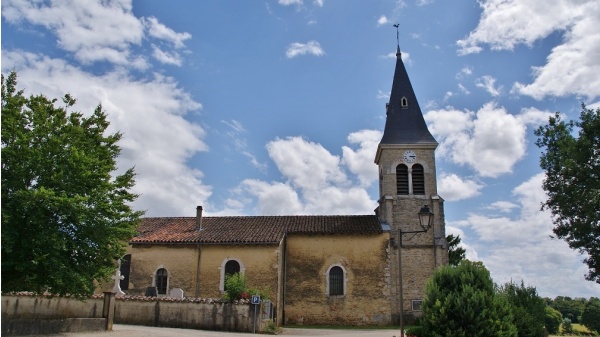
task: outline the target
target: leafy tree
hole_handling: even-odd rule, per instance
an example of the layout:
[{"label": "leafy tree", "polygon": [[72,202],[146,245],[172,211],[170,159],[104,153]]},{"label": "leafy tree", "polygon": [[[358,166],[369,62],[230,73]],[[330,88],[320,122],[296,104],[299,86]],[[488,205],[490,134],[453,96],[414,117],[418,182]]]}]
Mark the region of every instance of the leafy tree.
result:
[{"label": "leafy tree", "polygon": [[[600,108],[595,110],[587,109],[583,105],[579,120],[566,122],[562,120],[559,112],[549,119],[549,124],[539,128],[534,132],[538,138],[536,145],[546,150],[542,154],[540,164],[546,175],[543,185],[544,190],[548,193],[548,200],[544,203],[543,207],[550,210],[553,216],[555,226],[552,230],[557,237],[566,241],[571,248],[587,254],[584,260],[589,269],[586,279],[600,283],[600,227],[600,214],[599,210],[600,200]],[[578,131],[578,139],[573,134],[575,127]]]},{"label": "leafy tree", "polygon": [[517,332],[513,322],[510,306],[505,297],[496,295],[495,287],[488,271],[482,263],[464,260],[457,267],[445,266],[437,269],[426,285],[425,294],[425,299],[422,306],[423,315],[421,320],[425,336],[434,337],[450,336],[455,337],[492,337],[496,336],[517,337]]},{"label": "leafy tree", "polygon": [[558,296],[551,302],[550,306],[557,310],[562,314],[563,318],[569,318],[572,323],[579,323],[579,318],[583,310],[584,304],[585,306],[586,299],[582,298],[577,298],[573,299],[569,297],[562,296]]},{"label": "leafy tree", "polygon": [[48,291],[54,294],[83,296],[93,294],[95,280],[106,280],[115,269],[115,261],[124,254],[126,241],[131,238],[142,212],[134,211],[128,206],[138,196],[128,191],[134,184],[134,170],[130,169],[119,175],[112,175],[116,169],[116,159],[121,152],[117,142],[122,138],[120,133],[104,135],[109,124],[100,105],[89,118],[77,112],[67,112],[76,102],[69,94],[63,97],[64,107],[59,107],[56,99],[50,100],[42,95],[25,97],[22,90],[17,91],[17,75],[12,71],[6,78],[2,75],[1,99],[2,109],[1,132],[1,260],[2,291],[32,291],[38,293]]},{"label": "leafy tree", "polygon": [[568,318],[564,318],[562,324],[562,333],[565,334],[573,334],[574,331],[572,323],[570,319]]},{"label": "leafy tree", "polygon": [[549,306],[545,306],[545,326],[548,333],[553,334],[557,334],[559,333],[559,329],[563,319],[561,313],[557,310]]},{"label": "leafy tree", "polygon": [[464,261],[466,250],[458,245],[462,242],[461,241],[460,235],[455,236],[451,234],[446,237],[448,243],[449,253],[449,264],[453,266],[458,266],[463,259]]},{"label": "leafy tree", "polygon": [[499,288],[499,293],[507,299],[511,306],[511,310],[513,315],[513,322],[517,329],[519,337],[540,337],[544,335],[544,327],[546,315],[545,309],[546,305],[543,299],[537,295],[537,291],[535,287],[526,287],[522,281],[520,286],[512,282],[508,282],[503,286]]},{"label": "leafy tree", "polygon": [[600,299],[592,297],[585,305],[581,317],[581,323],[591,330],[600,333]]}]

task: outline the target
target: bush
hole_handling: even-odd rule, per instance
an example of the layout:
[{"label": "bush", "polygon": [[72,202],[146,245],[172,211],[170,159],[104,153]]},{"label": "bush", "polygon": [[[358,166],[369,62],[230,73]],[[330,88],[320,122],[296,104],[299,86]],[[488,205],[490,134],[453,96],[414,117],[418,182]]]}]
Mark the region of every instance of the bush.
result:
[{"label": "bush", "polygon": [[558,334],[562,320],[563,320],[562,315],[559,311],[549,306],[545,306],[545,326],[548,333],[553,334]]},{"label": "bush", "polygon": [[259,295],[261,298],[261,300],[267,300],[269,297],[269,289],[248,288],[244,274],[236,273],[232,275],[226,275],[225,280],[225,289],[226,289],[224,297],[229,301],[240,300],[248,300],[253,295]]},{"label": "bush", "polygon": [[482,263],[465,260],[456,267],[445,266],[438,269],[427,283],[425,290],[425,299],[422,306],[423,311],[422,324],[424,337],[495,337],[517,337],[517,331],[513,322],[510,305],[505,297],[497,295],[494,285],[489,273]]},{"label": "bush", "polygon": [[244,275],[239,273],[236,273],[232,275],[226,275],[225,280],[225,298],[231,301],[236,300],[247,299],[250,297],[246,291],[247,286],[246,285],[246,281]]},{"label": "bush", "polygon": [[543,299],[537,295],[536,287],[526,287],[522,281],[520,286],[510,281],[498,289],[500,295],[505,297],[510,304],[513,317],[513,322],[518,332],[518,337],[539,337],[544,335],[545,313],[545,304]]}]

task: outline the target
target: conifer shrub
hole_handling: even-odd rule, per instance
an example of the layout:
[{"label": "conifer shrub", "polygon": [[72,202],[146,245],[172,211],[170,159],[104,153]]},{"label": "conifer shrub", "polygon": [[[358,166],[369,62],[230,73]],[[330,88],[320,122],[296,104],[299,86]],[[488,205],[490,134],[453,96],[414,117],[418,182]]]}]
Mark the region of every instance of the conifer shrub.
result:
[{"label": "conifer shrub", "polygon": [[517,337],[517,331],[513,321],[510,305],[504,296],[497,295],[495,287],[488,271],[481,262],[472,262],[464,259],[457,267],[446,266],[439,268],[429,280],[425,289],[425,299],[422,305],[423,315],[421,319],[423,337]]}]

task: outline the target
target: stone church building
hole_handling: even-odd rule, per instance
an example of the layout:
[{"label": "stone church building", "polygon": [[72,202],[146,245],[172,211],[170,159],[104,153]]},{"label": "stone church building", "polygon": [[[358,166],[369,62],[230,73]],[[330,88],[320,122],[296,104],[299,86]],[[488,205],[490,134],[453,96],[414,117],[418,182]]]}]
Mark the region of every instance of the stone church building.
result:
[{"label": "stone church building", "polygon": [[121,283],[123,291],[130,295],[144,295],[150,290],[161,296],[167,296],[173,288],[181,288],[185,297],[222,298],[225,288],[225,275],[238,272],[244,274],[249,287],[268,290],[278,325],[285,324],[389,325],[398,323],[401,314],[406,320],[419,315],[426,280],[437,267],[448,262],[448,249],[445,236],[443,199],[437,194],[435,157],[436,142],[426,125],[398,48],[390,100],[386,107],[387,118],[383,135],[374,157],[379,173],[379,205],[371,215],[302,216],[204,216],[199,205],[195,217],[170,217],[144,218],[135,237],[129,243],[129,250],[120,267],[125,278]]}]

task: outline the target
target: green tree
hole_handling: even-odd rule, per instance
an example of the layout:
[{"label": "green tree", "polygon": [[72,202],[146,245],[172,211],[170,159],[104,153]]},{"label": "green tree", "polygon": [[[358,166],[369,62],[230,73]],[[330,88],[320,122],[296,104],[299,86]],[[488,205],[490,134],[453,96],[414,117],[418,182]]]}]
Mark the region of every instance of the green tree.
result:
[{"label": "green tree", "polygon": [[63,100],[65,107],[59,107],[56,99],[50,100],[42,95],[25,97],[22,90],[17,91],[17,75],[12,71],[6,78],[2,76],[1,98],[2,102],[1,139],[1,249],[2,255],[1,274],[3,291],[19,291],[48,292],[59,295],[87,296],[93,293],[95,280],[106,280],[115,268],[115,261],[124,254],[126,241],[132,237],[142,212],[132,210],[129,205],[138,196],[129,192],[134,184],[134,170],[130,169],[119,175],[114,173],[120,148],[116,143],[122,138],[120,133],[104,135],[109,124],[100,105],[89,118],[77,112],[67,112],[76,102],[67,94]]},{"label": "green tree", "polygon": [[451,234],[446,237],[448,243],[449,255],[449,264],[453,266],[458,266],[463,259],[464,261],[466,250],[458,245],[462,242],[461,241],[460,235],[455,236]]},{"label": "green tree", "polygon": [[600,299],[592,297],[585,305],[581,317],[581,323],[591,330],[600,333]]},{"label": "green tree", "polygon": [[494,284],[488,271],[482,263],[464,260],[457,267],[445,266],[438,268],[432,277],[428,280],[425,291],[425,299],[422,306],[423,314],[421,321],[425,336],[432,337],[489,337],[500,336],[513,337],[517,336],[509,304],[505,297],[497,295]]},{"label": "green tree", "polygon": [[[539,128],[534,132],[538,138],[536,145],[546,150],[542,154],[540,162],[541,168],[547,173],[542,187],[548,193],[548,198],[543,207],[551,211],[555,226],[552,231],[558,238],[566,241],[571,248],[587,255],[584,260],[589,270],[586,279],[600,283],[600,214],[599,210],[600,200],[600,108],[595,110],[587,109],[583,104],[579,120],[566,122],[562,120],[559,112],[549,119],[549,124]],[[577,139],[573,134],[575,127],[579,133]]]},{"label": "green tree", "polygon": [[520,286],[512,282],[508,282],[503,286],[499,288],[499,293],[507,299],[511,306],[511,310],[513,315],[513,322],[517,329],[519,337],[542,337],[544,334],[544,329],[546,314],[545,310],[546,306],[544,300],[538,295],[535,287],[526,287],[522,281]]},{"label": "green tree", "polygon": [[564,318],[562,324],[562,333],[565,334],[573,334],[574,330],[573,328],[572,321],[568,318]]},{"label": "green tree", "polygon": [[579,323],[579,317],[581,316],[586,300],[587,299],[581,298],[577,298],[573,299],[569,297],[561,296],[557,296],[550,305],[551,306],[562,314],[563,318],[569,318],[572,323]]},{"label": "green tree", "polygon": [[559,333],[559,329],[563,319],[561,313],[557,310],[549,306],[545,306],[545,326],[548,333],[553,334],[557,334]]}]

